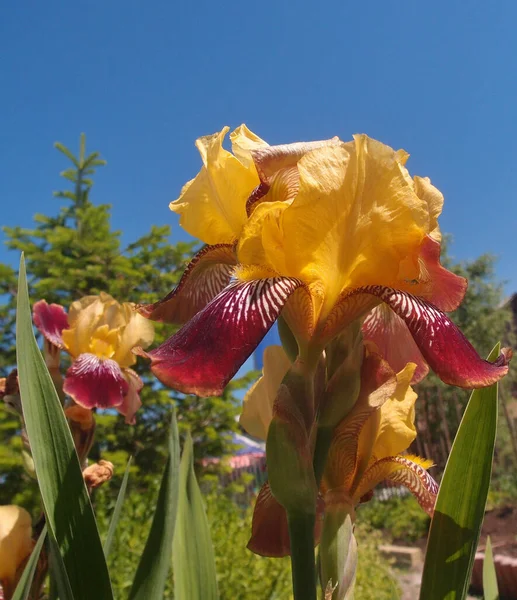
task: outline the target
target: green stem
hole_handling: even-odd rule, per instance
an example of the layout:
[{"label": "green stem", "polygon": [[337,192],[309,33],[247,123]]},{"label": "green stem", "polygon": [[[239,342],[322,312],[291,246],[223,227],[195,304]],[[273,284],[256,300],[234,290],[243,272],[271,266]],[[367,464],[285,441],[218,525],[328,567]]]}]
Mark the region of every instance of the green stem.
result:
[{"label": "green stem", "polygon": [[288,515],[288,522],[291,551],[292,574],[294,595],[294,600],[317,600],[314,542],[315,514],[297,514],[295,515]]},{"label": "green stem", "polygon": [[319,427],[317,433],[315,448],[314,452],[313,465],[316,483],[319,488],[324,471],[328,453],[332,441],[333,429],[330,427]]}]

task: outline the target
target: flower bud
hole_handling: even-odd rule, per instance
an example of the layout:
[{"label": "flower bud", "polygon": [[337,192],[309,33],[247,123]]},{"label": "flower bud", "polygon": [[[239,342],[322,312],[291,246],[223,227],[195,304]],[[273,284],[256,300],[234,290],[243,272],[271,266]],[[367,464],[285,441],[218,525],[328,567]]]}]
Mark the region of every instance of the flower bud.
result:
[{"label": "flower bud", "polygon": [[317,487],[313,467],[311,437],[314,421],[312,380],[300,372],[299,365],[295,363],[285,378],[278,391],[273,408],[273,419],[270,425],[266,445],[269,481],[273,495],[290,514],[315,514],[316,510]]},{"label": "flower bud", "polygon": [[355,516],[353,502],[344,488],[340,488],[328,491],[325,497],[326,508],[320,545],[319,561],[320,579],[322,587],[326,594],[325,598],[332,600],[343,600],[352,596],[355,582],[358,557],[357,552],[357,545],[353,532],[353,523]]},{"label": "flower bud", "polygon": [[65,414],[69,420],[69,425],[78,455],[81,462],[85,461],[93,444],[96,426],[92,411],[81,406],[74,404],[65,409]]},{"label": "flower bud", "polygon": [[98,487],[112,478],[114,468],[112,463],[101,459],[100,461],[89,466],[83,471],[83,476],[86,484],[89,489],[93,489]]},{"label": "flower bud", "polygon": [[364,353],[364,347],[359,322],[355,321],[337,338],[330,344],[327,350],[328,383],[322,401],[320,409],[319,427],[332,429],[345,417],[355,404],[359,395],[361,384],[361,369]]}]

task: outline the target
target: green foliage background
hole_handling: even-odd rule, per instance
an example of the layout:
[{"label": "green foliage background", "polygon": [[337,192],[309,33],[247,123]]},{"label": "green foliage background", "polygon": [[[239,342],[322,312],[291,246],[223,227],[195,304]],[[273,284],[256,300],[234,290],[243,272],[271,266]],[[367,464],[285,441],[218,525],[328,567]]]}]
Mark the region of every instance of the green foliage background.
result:
[{"label": "green foliage background", "polygon": [[[517,347],[517,338],[510,303],[504,299],[503,283],[497,279],[495,271],[496,257],[486,254],[466,263],[454,263],[447,253],[447,238],[442,253],[442,264],[457,274],[467,278],[469,283],[467,292],[461,306],[450,315],[481,356],[487,356],[496,341],[501,341],[502,346]],[[449,442],[453,440],[471,391],[445,385],[432,371],[426,378],[415,387],[419,397],[416,405],[419,446],[415,445],[415,452],[424,454],[435,461],[434,475],[438,477],[443,470],[450,448]],[[499,385],[500,409],[492,482],[492,491],[503,501],[517,501],[517,438],[513,423],[508,420],[504,408],[511,399],[517,380],[515,364],[511,364],[509,374]]]},{"label": "green foliage background", "polygon": [[[269,559],[255,555],[246,549],[251,528],[252,507],[241,508],[226,494],[211,493],[207,498],[207,509],[216,560],[216,567],[221,600],[247,600],[252,597],[267,600],[287,600],[292,597],[290,559]],[[130,478],[130,485],[110,556],[109,566],[116,598],[126,597],[129,588],[150,527],[158,485],[157,480],[152,481],[147,491],[136,489]],[[392,600],[399,597],[397,585],[389,564],[378,551],[382,535],[365,524],[359,525],[356,531],[360,550],[355,597],[359,600]],[[95,506],[101,532],[105,535],[113,507],[112,492],[102,487],[95,497]],[[172,579],[167,586],[164,598],[174,598]]]},{"label": "green foliage background", "polygon": [[[58,143],[56,147],[72,165],[60,174],[73,188],[53,193],[62,205],[56,215],[36,214],[34,228],[4,227],[8,245],[18,259],[20,251],[25,253],[31,302],[41,299],[60,304],[67,309],[73,301],[85,295],[106,291],[119,301],[146,302],[155,301],[170,291],[177,283],[196,246],[192,243],[169,244],[170,229],[169,225],[153,226],[149,232],[124,248],[121,243],[121,232],[110,227],[111,205],[94,205],[90,199],[96,170],[106,164],[97,152],[86,154],[85,138],[82,134],[77,158],[69,149]],[[254,372],[232,382],[221,397],[203,398],[182,395],[162,387],[151,374],[146,362],[139,358],[135,368],[146,383],[141,393],[143,407],[137,415],[137,425],[128,426],[120,415],[107,411],[97,414],[98,439],[91,453],[92,458],[102,457],[113,462],[117,471],[122,473],[129,456],[134,455],[134,472],[144,479],[156,473],[156,466],[165,455],[166,416],[172,401],[176,403],[180,433],[189,428],[194,442],[196,461],[206,456],[219,457],[232,452],[231,432],[237,429],[235,419],[239,412],[240,402],[234,393],[254,380]],[[8,413],[4,405],[0,402],[0,504],[13,503],[37,507],[36,487],[23,470],[18,418]],[[0,263],[0,376],[5,376],[15,366],[15,313],[17,272],[8,265]],[[173,332],[172,328],[156,323],[155,346]],[[67,356],[62,354],[63,367],[67,367]]]}]

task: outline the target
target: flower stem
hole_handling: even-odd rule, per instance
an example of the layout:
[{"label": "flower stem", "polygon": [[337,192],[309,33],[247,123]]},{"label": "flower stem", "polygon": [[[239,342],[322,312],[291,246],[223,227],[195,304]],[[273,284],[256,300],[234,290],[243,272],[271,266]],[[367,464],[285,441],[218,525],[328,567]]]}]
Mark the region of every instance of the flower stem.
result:
[{"label": "flower stem", "polygon": [[316,600],[317,596],[316,587],[316,577],[314,543],[315,514],[302,514],[288,515],[288,524],[290,540],[292,573],[294,596],[294,600]]},{"label": "flower stem", "polygon": [[321,482],[333,434],[333,429],[330,427],[319,427],[317,433],[313,462],[314,472],[317,486],[319,487]]}]

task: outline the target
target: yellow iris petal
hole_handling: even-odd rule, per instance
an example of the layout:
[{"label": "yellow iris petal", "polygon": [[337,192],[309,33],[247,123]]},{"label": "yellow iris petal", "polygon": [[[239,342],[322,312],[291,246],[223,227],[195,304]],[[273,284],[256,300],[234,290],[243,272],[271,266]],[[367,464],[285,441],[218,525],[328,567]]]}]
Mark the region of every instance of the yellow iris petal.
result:
[{"label": "yellow iris petal", "polygon": [[129,367],[136,362],[136,358],[131,351],[134,346],[148,347],[154,338],[154,328],[151,322],[134,311],[132,303],[119,303],[110,295],[103,292],[97,296],[86,296],[72,304],[69,311],[69,321],[70,327],[62,332],[63,341],[66,349],[74,359],[82,353],[91,353],[101,358],[110,358],[114,360],[123,368]]},{"label": "yellow iris petal", "polygon": [[151,344],[154,338],[154,327],[151,321],[134,312],[130,305],[126,303],[123,305],[127,313],[127,318],[125,327],[121,331],[117,346],[113,358],[121,367],[126,368],[136,363],[136,357],[132,352],[132,348],[138,346],[145,348]]},{"label": "yellow iris petal", "polygon": [[197,139],[196,145],[201,155],[204,165],[198,175],[184,186],[178,199],[170,204],[171,210],[181,215],[180,224],[193,236],[198,238],[208,244],[233,243],[238,237],[246,220],[246,202],[251,192],[260,183],[255,168],[251,163],[246,166],[222,147],[223,139],[230,128],[226,127],[219,133]]},{"label": "yellow iris petal", "polygon": [[414,179],[415,190],[418,196],[427,203],[429,210],[429,223],[428,232],[431,237],[437,241],[441,241],[441,234],[438,223],[438,218],[442,212],[444,201],[443,194],[435,187],[431,183],[430,179],[427,177],[424,178],[416,176]]},{"label": "yellow iris petal", "polygon": [[105,304],[99,296],[86,296],[77,301],[73,302],[69,311],[69,321],[70,327],[62,332],[62,336],[65,347],[74,359],[80,354],[90,352],[89,348],[90,340],[101,319],[105,309]]},{"label": "yellow iris petal", "polygon": [[260,149],[268,146],[267,142],[263,140],[247,128],[246,124],[243,124],[237,128],[229,135],[232,146],[232,151],[236,158],[246,167],[251,168],[251,167],[255,168],[251,151]]},{"label": "yellow iris petal", "polygon": [[115,353],[115,349],[117,345],[119,336],[119,331],[115,329],[110,329],[108,325],[102,325],[101,327],[97,328],[90,339],[89,346],[89,352],[103,359],[111,359]]},{"label": "yellow iris petal", "polygon": [[0,581],[9,592],[13,592],[12,587],[15,579],[16,571],[23,561],[30,553],[33,547],[32,536],[32,524],[30,514],[24,509],[15,505],[5,505],[0,507]]},{"label": "yellow iris petal", "polygon": [[415,190],[415,185],[403,164],[407,156],[361,134],[353,142],[328,145],[307,152],[298,162],[299,190],[292,203],[265,203],[256,208],[241,237],[238,252],[240,261],[250,264],[266,264],[281,275],[296,277],[324,291],[322,318],[332,309],[342,291],[370,284],[396,286],[401,264],[409,258],[414,270],[404,268],[404,278],[418,277],[418,254],[421,243],[430,226],[436,210],[430,207],[431,202],[419,197]]},{"label": "yellow iris petal", "polygon": [[415,418],[415,402],[418,396],[409,385],[416,367],[415,363],[409,363],[404,370],[397,374],[397,385],[394,394],[380,408],[380,420],[373,448],[373,454],[377,460],[399,454],[407,449],[416,437]]},{"label": "yellow iris petal", "polygon": [[291,365],[286,353],[281,346],[268,346],[264,352],[264,360],[263,375],[252,387],[247,393],[244,400],[243,411],[239,421],[242,426],[249,434],[266,441],[268,429],[272,419],[273,405],[280,385]]}]

